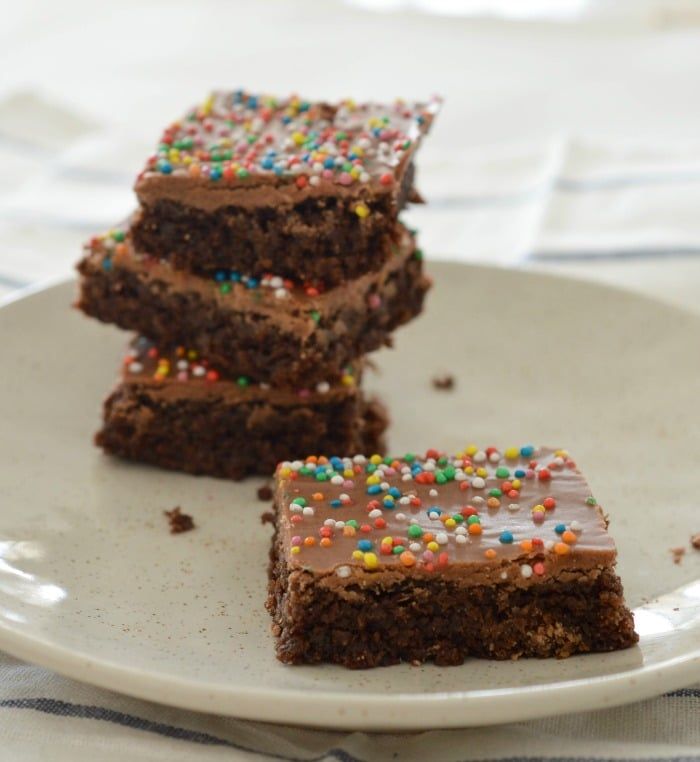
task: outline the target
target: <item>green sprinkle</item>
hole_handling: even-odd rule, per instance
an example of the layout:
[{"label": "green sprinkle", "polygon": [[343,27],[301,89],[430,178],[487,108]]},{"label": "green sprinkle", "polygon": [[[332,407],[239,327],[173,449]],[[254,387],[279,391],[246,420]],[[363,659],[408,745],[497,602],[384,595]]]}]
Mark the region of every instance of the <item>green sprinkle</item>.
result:
[{"label": "green sprinkle", "polygon": [[472,515],[468,517],[467,522],[469,525],[474,524],[480,524],[480,517],[477,515]]},{"label": "green sprinkle", "polygon": [[404,552],[405,549],[403,545],[398,545],[393,547],[392,552],[393,554],[397,555],[403,552]]},{"label": "green sprinkle", "polygon": [[220,292],[224,294],[230,293],[231,289],[231,284],[226,282],[220,285]]},{"label": "green sprinkle", "polygon": [[445,467],[443,472],[449,481],[454,479],[456,474],[456,470],[454,466],[452,465],[447,465],[449,466]]},{"label": "green sprinkle", "polygon": [[317,481],[325,481],[328,479],[328,475],[323,471],[316,473],[315,477]]},{"label": "green sprinkle", "polygon": [[247,387],[249,384],[249,380],[246,376],[241,376],[237,379],[237,383],[239,387]]},{"label": "green sprinkle", "polygon": [[406,453],[403,458],[406,463],[411,463],[415,461],[416,457],[416,455],[412,453]]},{"label": "green sprinkle", "polygon": [[590,506],[594,506],[597,505],[597,501],[595,497],[591,496],[589,496],[586,500],[586,504]]},{"label": "green sprinkle", "polygon": [[504,479],[510,476],[510,472],[508,468],[504,467],[498,467],[495,473],[498,478],[502,478]]},{"label": "green sprinkle", "polygon": [[313,473],[312,469],[306,466],[302,466],[299,470],[300,475],[309,475]]},{"label": "green sprinkle", "polygon": [[354,519],[349,519],[351,520],[346,521],[346,525],[349,526],[353,527],[354,529],[358,529],[359,525],[358,521]]},{"label": "green sprinkle", "polygon": [[316,310],[311,310],[310,315],[313,321],[318,325],[320,321],[321,317],[321,316],[320,312]]},{"label": "green sprinkle", "polygon": [[241,168],[237,170],[236,174],[239,179],[244,179],[248,177],[249,177],[249,171],[244,168]]},{"label": "green sprinkle", "polygon": [[416,249],[413,254],[414,259],[421,261],[423,258],[423,251],[420,249]]},{"label": "green sprinkle", "polygon": [[423,529],[419,525],[415,524],[411,524],[408,528],[407,532],[408,536],[415,539],[422,537],[423,533]]},{"label": "green sprinkle", "polygon": [[452,519],[457,523],[463,523],[464,519],[464,517],[459,513],[457,513],[452,515]]},{"label": "green sprinkle", "polygon": [[436,470],[435,473],[435,479],[438,484],[445,484],[448,480],[448,479],[444,473],[444,472],[440,470]]},{"label": "green sprinkle", "polygon": [[494,497],[500,498],[502,496],[502,492],[499,488],[494,488],[489,491],[489,496]]},{"label": "green sprinkle", "polygon": [[292,500],[292,504],[298,505],[302,507],[306,507],[307,503],[306,499],[302,497],[298,497]]},{"label": "green sprinkle", "polygon": [[125,239],[125,232],[122,230],[114,230],[111,234],[111,238],[116,242],[123,242]]}]

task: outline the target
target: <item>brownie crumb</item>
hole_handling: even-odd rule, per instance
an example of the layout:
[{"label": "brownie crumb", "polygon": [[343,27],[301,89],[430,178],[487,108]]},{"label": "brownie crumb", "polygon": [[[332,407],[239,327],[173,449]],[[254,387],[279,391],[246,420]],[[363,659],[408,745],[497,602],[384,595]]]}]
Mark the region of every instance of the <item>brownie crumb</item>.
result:
[{"label": "brownie crumb", "polygon": [[455,385],[455,379],[453,375],[449,374],[444,374],[440,375],[433,376],[432,383],[433,387],[438,390],[445,391],[452,390]]},{"label": "brownie crumb", "polygon": [[257,491],[257,498],[262,501],[270,501],[273,497],[273,493],[271,487],[268,485],[264,485],[259,487]]},{"label": "brownie crumb", "polygon": [[270,524],[274,525],[275,521],[275,514],[270,511],[265,511],[261,516],[261,522],[263,525]]},{"label": "brownie crumb", "polygon": [[700,550],[700,532],[699,532],[691,536],[691,544],[694,549],[699,550]]},{"label": "brownie crumb", "polygon": [[171,534],[177,534],[193,530],[195,526],[192,516],[182,512],[180,507],[178,506],[169,511],[164,511],[164,515],[168,518]]},{"label": "brownie crumb", "polygon": [[686,551],[684,547],[677,547],[669,549],[671,553],[673,557],[673,563],[677,565],[681,563],[683,557]]}]

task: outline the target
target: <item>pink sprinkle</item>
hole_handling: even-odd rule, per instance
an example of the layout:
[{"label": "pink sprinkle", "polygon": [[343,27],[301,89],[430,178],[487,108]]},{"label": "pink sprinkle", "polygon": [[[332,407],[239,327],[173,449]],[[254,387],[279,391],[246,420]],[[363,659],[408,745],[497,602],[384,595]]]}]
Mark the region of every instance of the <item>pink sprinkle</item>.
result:
[{"label": "pink sprinkle", "polygon": [[381,305],[381,297],[377,294],[371,294],[368,298],[368,304],[371,309],[378,309]]},{"label": "pink sprinkle", "polygon": [[298,392],[298,396],[302,398],[307,398],[311,395],[309,389],[300,389]]},{"label": "pink sprinkle", "polygon": [[293,536],[291,539],[291,545],[294,546],[298,546],[302,544],[302,538],[299,536]]},{"label": "pink sprinkle", "polygon": [[353,183],[354,179],[349,173],[343,171],[338,178],[338,182],[342,185],[349,185]]},{"label": "pink sprinkle", "polygon": [[428,549],[423,552],[422,556],[423,560],[427,562],[431,562],[433,561],[435,556],[434,555],[433,551],[432,551]]},{"label": "pink sprinkle", "polygon": [[343,488],[349,490],[353,489],[355,485],[354,481],[352,480],[345,480],[343,483]]}]

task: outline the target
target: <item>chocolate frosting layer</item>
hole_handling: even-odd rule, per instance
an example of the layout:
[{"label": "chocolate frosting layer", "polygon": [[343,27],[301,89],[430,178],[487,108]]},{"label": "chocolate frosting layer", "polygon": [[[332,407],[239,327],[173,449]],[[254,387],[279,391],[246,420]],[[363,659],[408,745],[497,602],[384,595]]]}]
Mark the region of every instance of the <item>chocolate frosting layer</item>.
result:
[{"label": "chocolate frosting layer", "polygon": [[137,179],[135,188],[141,202],[148,205],[158,199],[169,199],[208,211],[225,206],[248,208],[273,205],[280,207],[296,204],[305,199],[330,195],[371,202],[374,197],[395,198],[405,172],[441,105],[440,99],[434,98],[424,103],[397,101],[393,104],[357,103],[347,99],[335,104],[306,101],[296,96],[281,99],[237,90],[213,93],[200,105],[166,128],[153,155]]},{"label": "chocolate frosting layer", "polygon": [[591,495],[588,484],[566,451],[532,447],[480,450],[473,446],[451,459],[431,451],[422,459],[410,455],[399,459],[361,456],[288,462],[278,466],[276,497],[280,540],[290,566],[326,576],[325,585],[372,584],[378,573],[382,576],[439,574],[471,585],[507,581],[525,586],[547,577],[568,578],[573,574],[614,566],[616,552],[602,509]]},{"label": "chocolate frosting layer", "polygon": [[233,379],[223,375],[195,350],[182,348],[161,352],[154,343],[142,336],[133,341],[122,363],[122,383],[137,386],[145,390],[151,397],[168,401],[184,399],[200,399],[223,400],[231,404],[254,402],[267,402],[276,406],[308,404],[357,396],[363,367],[361,362],[352,367],[348,367],[340,378],[319,382],[311,388],[289,389],[252,381],[244,376]]}]

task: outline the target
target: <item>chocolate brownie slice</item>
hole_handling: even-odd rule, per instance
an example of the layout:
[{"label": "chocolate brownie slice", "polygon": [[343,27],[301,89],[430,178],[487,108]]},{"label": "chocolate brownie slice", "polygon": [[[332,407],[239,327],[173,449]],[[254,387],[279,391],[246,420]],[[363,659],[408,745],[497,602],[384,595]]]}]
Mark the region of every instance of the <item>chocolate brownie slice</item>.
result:
[{"label": "chocolate brownie slice", "polygon": [[142,210],[133,223],[133,236],[137,249],[171,261],[174,267],[209,275],[219,269],[232,269],[258,278],[268,271],[297,281],[330,287],[382,267],[388,256],[387,244],[393,233],[398,212],[413,196],[413,158],[440,105],[438,98],[423,103],[357,104],[347,99],[336,104],[306,101],[296,96],[280,98],[238,91],[215,93],[164,130],[156,150],[137,179],[135,188]]},{"label": "chocolate brownie slice", "polygon": [[146,335],[163,347],[196,346],[220,371],[231,377],[245,376],[275,384],[303,386],[324,380],[364,354],[390,343],[391,332],[420,313],[430,282],[423,274],[421,257],[411,234],[403,227],[397,229],[398,244],[391,244],[389,257],[381,269],[329,290],[305,289],[271,274],[260,279],[225,272],[220,278],[203,278],[174,268],[167,262],[136,251],[123,228],[90,240],[78,269],[82,276],[78,307],[91,316]]},{"label": "chocolate brownie slice", "polygon": [[527,446],[502,450],[470,447],[452,459],[430,450],[423,459],[410,454],[398,459],[372,456],[313,458],[279,464],[276,474],[276,529],[271,556],[268,608],[272,616],[278,659],[291,664],[330,662],[354,668],[431,660],[440,665],[460,664],[465,658],[567,657],[578,653],[608,651],[630,647],[637,641],[632,615],[625,605],[621,583],[615,571],[616,550],[601,509],[571,457],[565,451]]},{"label": "chocolate brownie slice", "polygon": [[376,400],[366,400],[357,386],[361,369],[348,368],[341,378],[302,389],[278,389],[250,382],[247,378],[227,379],[194,351],[182,349],[163,354],[148,340],[139,339],[124,359],[121,382],[104,403],[104,425],[96,436],[96,443],[108,453],[170,469],[196,474],[238,479],[251,475],[267,475],[283,460],[315,448],[338,452],[380,448],[387,419],[383,406]]}]

